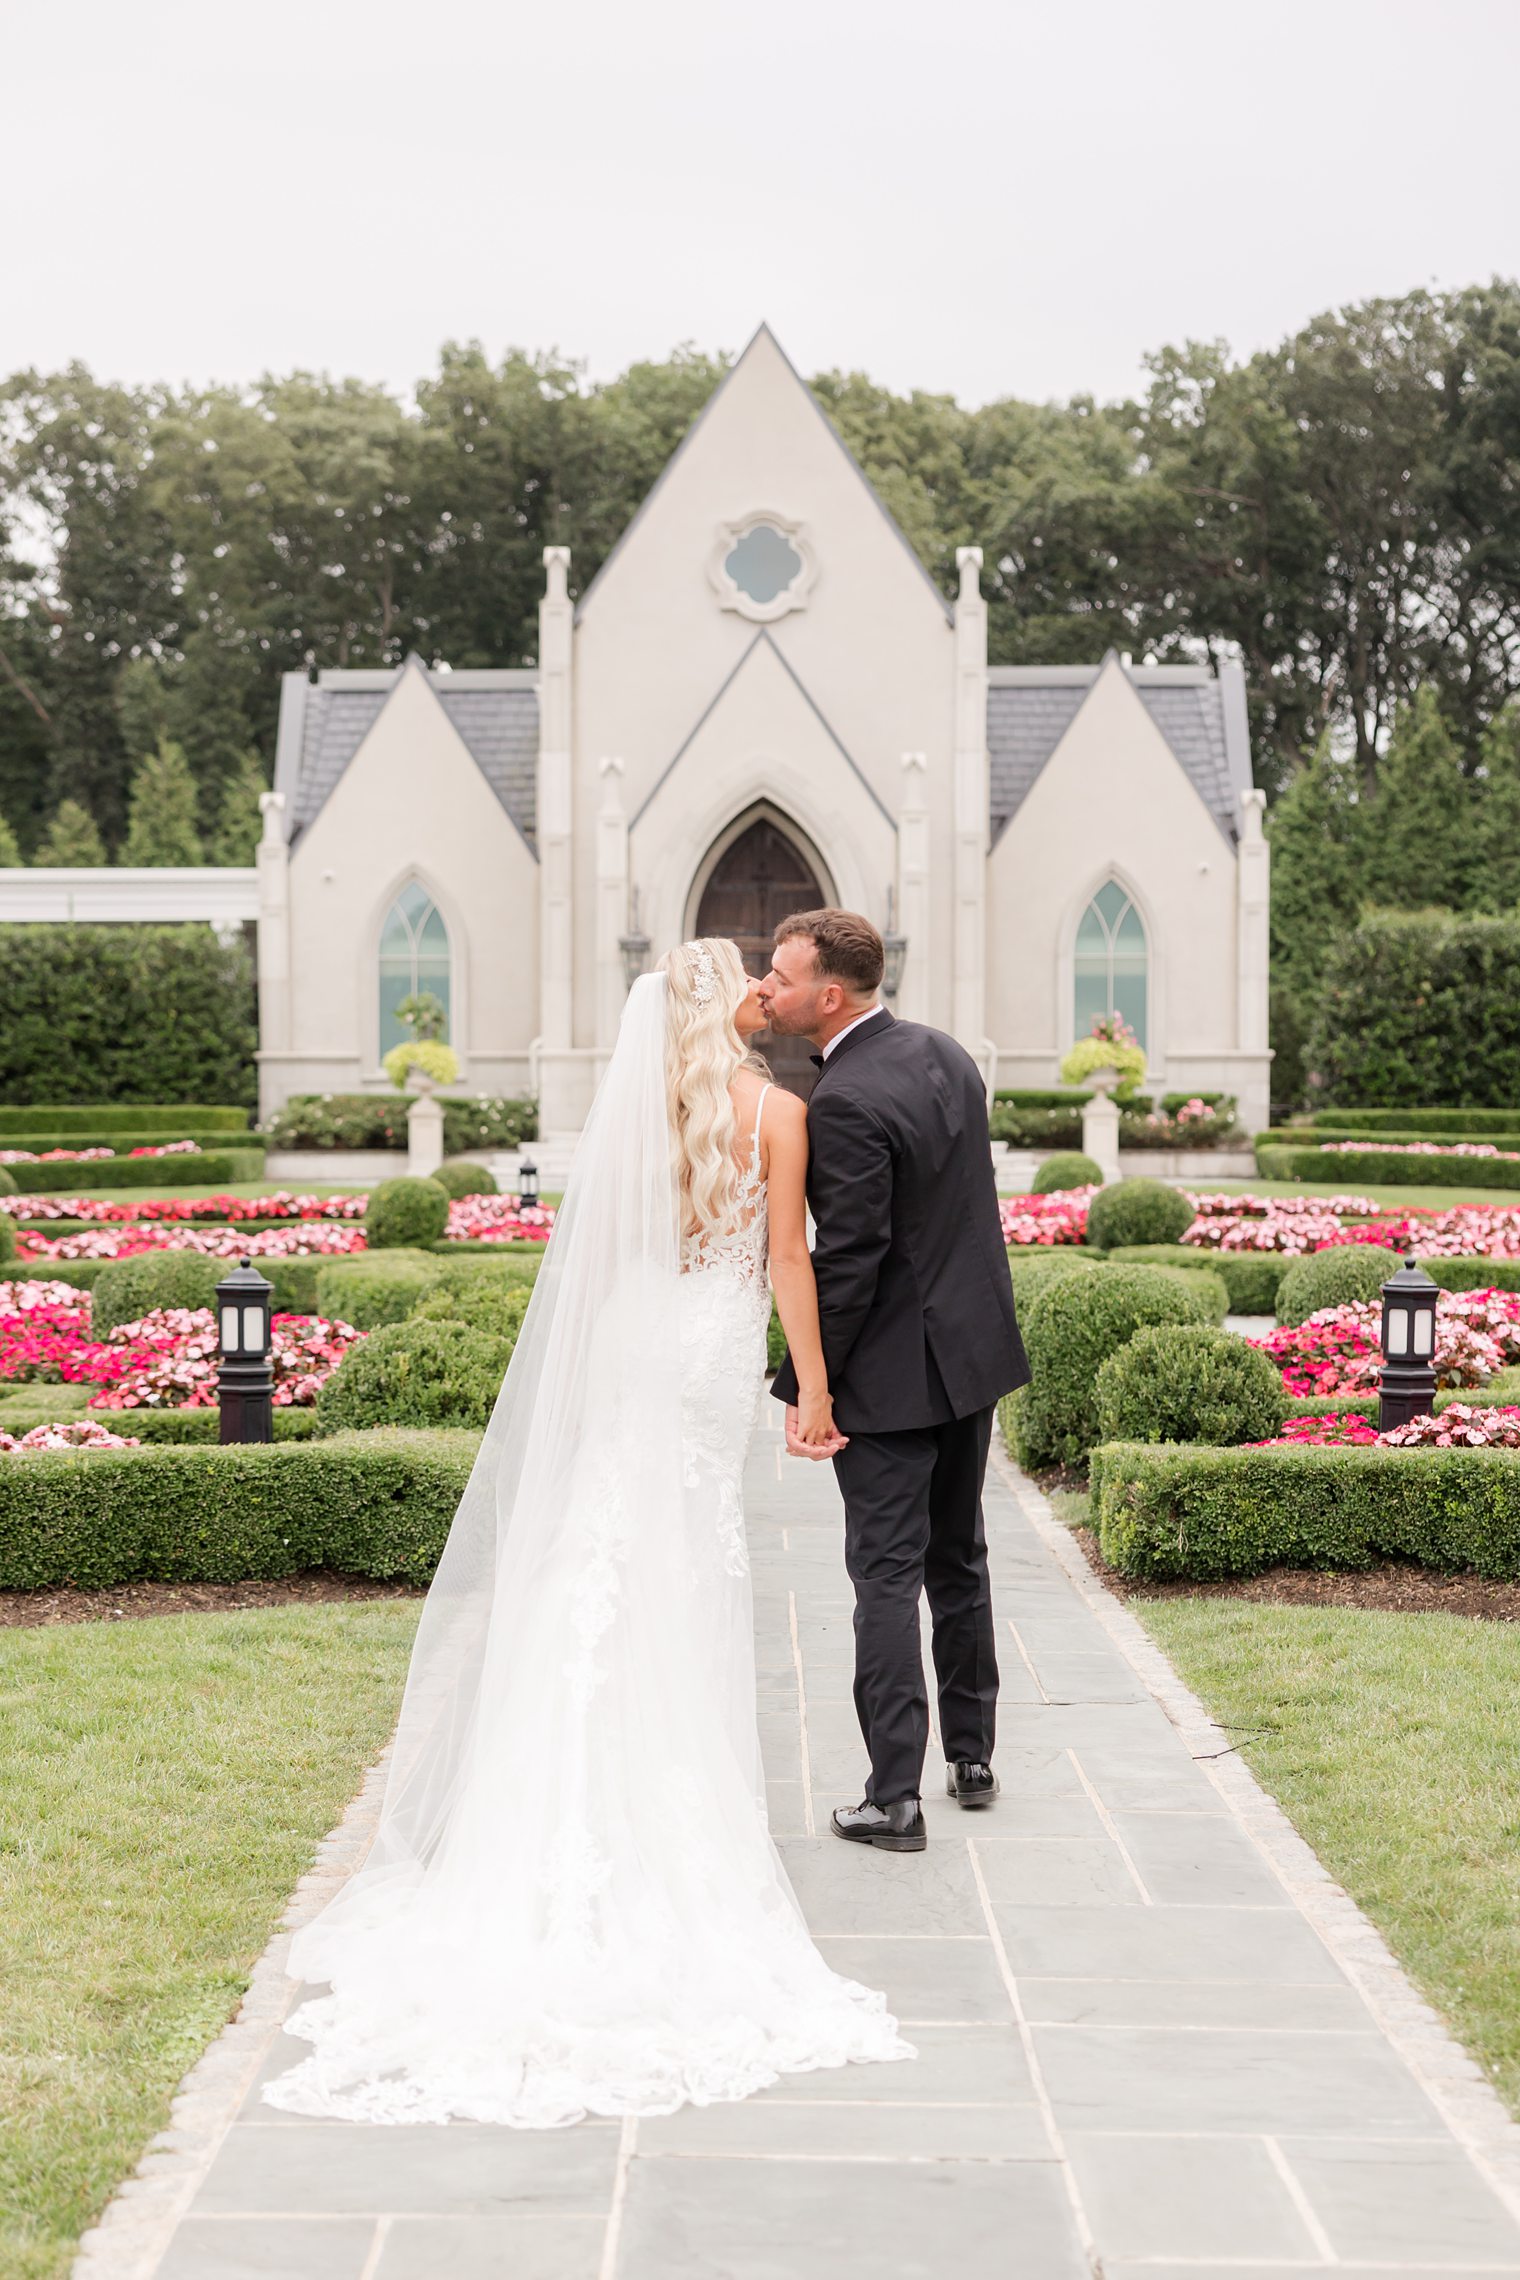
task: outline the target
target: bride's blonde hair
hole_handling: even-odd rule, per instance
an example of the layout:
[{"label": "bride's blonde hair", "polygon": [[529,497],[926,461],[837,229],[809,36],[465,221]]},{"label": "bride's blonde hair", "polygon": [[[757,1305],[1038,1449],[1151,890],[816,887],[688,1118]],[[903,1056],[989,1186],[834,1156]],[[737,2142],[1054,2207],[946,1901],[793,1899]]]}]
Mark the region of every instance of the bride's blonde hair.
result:
[{"label": "bride's blonde hair", "polygon": [[733,1213],[738,1175],[734,1154],[736,1122],[730,1087],[740,1066],[759,1065],[737,1030],[735,1017],[747,993],[748,979],[737,945],[725,938],[701,938],[668,952],[658,963],[667,980],[666,1066],[669,1110],[682,1208],[682,1224],[689,1231],[709,1232],[724,1229]]}]

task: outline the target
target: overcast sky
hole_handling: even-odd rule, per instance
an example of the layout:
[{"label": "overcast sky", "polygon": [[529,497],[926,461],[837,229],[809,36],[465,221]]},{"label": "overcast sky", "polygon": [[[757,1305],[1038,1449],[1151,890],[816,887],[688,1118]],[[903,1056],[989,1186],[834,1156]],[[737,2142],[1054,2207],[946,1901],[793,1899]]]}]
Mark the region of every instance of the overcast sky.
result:
[{"label": "overcast sky", "polygon": [[1520,4],[1515,0],[1045,0],[851,0],[535,0],[67,0],[0,0],[8,212],[0,307],[0,371],[80,359],[110,378],[237,381],[302,366],[410,386],[448,337],[565,351],[603,377],[682,342],[734,350],[766,316],[801,369],[860,368],[893,387],[1038,398],[1132,390],[1144,351],[1183,337],[1226,337],[1239,352],[1272,342],[1317,311],[1347,300],[1520,273]]}]

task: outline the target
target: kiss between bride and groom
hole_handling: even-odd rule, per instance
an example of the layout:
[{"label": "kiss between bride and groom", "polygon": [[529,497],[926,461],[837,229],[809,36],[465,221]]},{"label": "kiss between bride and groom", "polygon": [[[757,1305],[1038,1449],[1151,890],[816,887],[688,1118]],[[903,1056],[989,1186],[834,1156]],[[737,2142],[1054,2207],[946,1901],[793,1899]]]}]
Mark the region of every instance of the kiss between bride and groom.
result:
[{"label": "kiss between bride and groom", "polygon": [[[422,1612],[374,1844],[361,1869],[292,1946],[294,1976],[327,1987],[288,2022],[313,2051],[263,2092],[278,2108],[383,2124],[469,2120],[538,2128],[745,2097],[791,2072],[914,2057],[879,1994],[832,1972],[812,1942],[768,1828],[758,1732],[752,1602],[740,1483],[763,1394],[771,1291],[789,1343],[773,1385],[794,1457],[832,1462],[844,1502],[846,1566],[855,1591],[856,1705],[870,1766],[863,1801],[832,1814],[838,1837],[901,1853],[925,1848],[920,1788],[929,1732],[918,1603],[928,1594],[948,1794],[975,1810],[992,1804],[997,1670],[981,1494],[997,1397],[1027,1380],[999,1223],[982,1077],[958,1043],[879,1004],[884,950],[869,920],[831,908],[784,920],[763,982],[749,978],[731,941],[689,941],[634,983],[503,1386]],[[812,1040],[820,1073],[808,1107],[771,1084],[751,1042],[764,1028]]]}]

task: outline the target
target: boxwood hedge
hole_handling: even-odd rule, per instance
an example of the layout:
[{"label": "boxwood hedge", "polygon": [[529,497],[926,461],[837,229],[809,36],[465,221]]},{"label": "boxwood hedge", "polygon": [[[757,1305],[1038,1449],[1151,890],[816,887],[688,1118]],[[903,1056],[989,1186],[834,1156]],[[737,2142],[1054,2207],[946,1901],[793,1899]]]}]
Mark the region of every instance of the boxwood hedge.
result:
[{"label": "boxwood hedge", "polygon": [[1239,1336],[1195,1325],[1167,1324],[1141,1329],[1101,1365],[1095,1387],[1101,1441],[1160,1443],[1183,1441],[1226,1446],[1273,1437],[1287,1415],[1288,1401],[1281,1374],[1268,1357]]},{"label": "boxwood hedge", "polygon": [[1090,1473],[1094,1514],[1104,1559],[1122,1574],[1138,1578],[1210,1580],[1255,1573],[1276,1565],[1361,1569],[1384,1559],[1406,1559],[1443,1571],[1472,1571],[1495,1578],[1520,1578],[1520,1452],[1492,1449],[1333,1447],[1212,1448],[1111,1443],[1093,1451]]},{"label": "boxwood hedge", "polygon": [[74,1163],[19,1163],[9,1167],[21,1194],[75,1193],[104,1188],[213,1186],[263,1180],[265,1160],[262,1144],[251,1144],[245,1149],[220,1148],[197,1155],[172,1158],[134,1158],[127,1154],[113,1159]]},{"label": "boxwood hedge", "polygon": [[1314,1313],[1328,1307],[1377,1300],[1382,1286],[1403,1264],[1400,1253],[1379,1245],[1339,1244],[1297,1258],[1279,1286],[1276,1309],[1277,1320],[1282,1325],[1302,1324]]},{"label": "boxwood hedge", "polygon": [[[0,1134],[15,1135],[54,1130],[70,1136],[64,1144],[79,1145],[78,1134],[97,1130],[109,1136],[106,1144],[120,1146],[126,1135],[128,1145],[138,1144],[144,1131],[170,1126],[174,1135],[187,1137],[204,1133],[245,1134],[249,1131],[249,1111],[246,1107],[164,1103],[0,1106]],[[14,1145],[31,1147],[30,1137],[15,1139]]]},{"label": "boxwood hedge", "polygon": [[1209,1309],[1203,1292],[1193,1290],[1195,1276],[1143,1266],[1122,1266],[1054,1277],[1028,1310],[1023,1332],[1032,1372],[1031,1383],[1014,1396],[1007,1412],[1020,1462],[1037,1466],[1083,1464],[1097,1436],[1096,1380],[1102,1363],[1144,1325],[1171,1322],[1205,1323]]},{"label": "boxwood hedge", "polygon": [[1107,1253],[1113,1263],[1161,1265],[1212,1270],[1224,1281],[1229,1297],[1229,1312],[1239,1315],[1265,1315],[1274,1313],[1279,1284],[1295,1260],[1286,1254],[1255,1252],[1225,1252],[1179,1244],[1155,1244],[1119,1247]]},{"label": "boxwood hedge", "polygon": [[1099,1191],[1088,1207],[1087,1228],[1089,1242],[1103,1248],[1177,1242],[1195,1217],[1193,1208],[1181,1191],[1153,1178],[1128,1176]]},{"label": "boxwood hedge", "polygon": [[1520,1189],[1520,1161],[1507,1158],[1421,1156],[1372,1147],[1330,1155],[1319,1149],[1257,1146],[1256,1159],[1259,1176],[1280,1181],[1370,1183],[1511,1190]]},{"label": "boxwood hedge", "polygon": [[283,1576],[320,1567],[425,1585],[433,1572],[478,1445],[476,1434],[378,1431],[311,1441],[228,1447],[163,1446],[123,1452],[36,1453],[0,1462],[0,1588],[104,1587],[132,1581],[223,1582]]}]

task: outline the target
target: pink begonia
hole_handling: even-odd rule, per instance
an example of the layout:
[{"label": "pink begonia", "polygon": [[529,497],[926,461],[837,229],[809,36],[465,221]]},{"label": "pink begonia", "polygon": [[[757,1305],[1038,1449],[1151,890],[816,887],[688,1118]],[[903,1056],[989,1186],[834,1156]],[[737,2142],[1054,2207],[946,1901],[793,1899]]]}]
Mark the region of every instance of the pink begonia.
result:
[{"label": "pink begonia", "polygon": [[86,1304],[85,1296],[70,1283],[59,1280],[21,1280],[17,1281],[0,1281],[0,1316],[24,1313],[40,1308],[69,1308]]},{"label": "pink begonia", "polygon": [[142,1444],[138,1437],[117,1435],[93,1419],[77,1419],[38,1425],[19,1437],[0,1429],[0,1454],[16,1454],[38,1450],[90,1450],[139,1448]]},{"label": "pink begonia", "polygon": [[[1376,1300],[1320,1309],[1304,1323],[1278,1329],[1256,1343],[1281,1370],[1287,1391],[1297,1396],[1376,1390],[1381,1373],[1380,1306]],[[1520,1293],[1489,1291],[1438,1294],[1434,1364],[1439,1386],[1479,1386],[1510,1361],[1520,1357]]]},{"label": "pink begonia", "polygon": [[17,1239],[25,1263],[108,1260],[159,1252],[191,1252],[216,1259],[234,1260],[242,1256],[263,1259],[351,1256],[366,1250],[362,1228],[302,1225],[285,1228],[206,1231],[184,1228],[91,1229],[54,1238],[24,1234]]},{"label": "pink begonia", "polygon": [[1054,1246],[1079,1244],[1085,1239],[1088,1206],[1097,1189],[1090,1185],[1074,1189],[999,1198],[999,1207],[1003,1241],[1009,1248]]},{"label": "pink begonia", "polygon": [[1248,1443],[1244,1446],[1260,1448],[1288,1445],[1335,1446],[1376,1444],[1378,1437],[1375,1427],[1361,1411],[1338,1411],[1318,1415],[1291,1417],[1285,1421],[1278,1435],[1272,1440]]},{"label": "pink begonia", "polygon": [[523,1205],[516,1196],[488,1195],[469,1195],[451,1202],[445,1239],[462,1240],[523,1241],[546,1243],[554,1225],[555,1210],[547,1205]]},{"label": "pink begonia", "polygon": [[19,1163],[88,1162],[101,1161],[113,1158],[115,1151],[107,1146],[80,1150],[58,1148],[39,1153],[23,1149],[0,1149],[0,1166]]},{"label": "pink begonia", "polygon": [[[209,1309],[160,1309],[109,1332],[109,1343],[125,1352],[126,1360],[115,1382],[91,1398],[91,1409],[129,1409],[139,1407],[215,1407],[220,1357],[215,1314]],[[363,1334],[347,1322],[279,1313],[272,1320],[273,1401],[276,1406],[310,1405],[334,1368]]]},{"label": "pink begonia", "polygon": [[247,1197],[221,1193],[207,1197],[140,1198],[121,1203],[90,1195],[16,1195],[0,1197],[0,1209],[12,1217],[31,1219],[70,1219],[98,1225],[196,1224],[239,1224],[245,1222],[363,1220],[369,1197],[364,1191],[322,1196],[281,1190],[267,1196]]},{"label": "pink begonia", "polygon": [[1520,1162],[1520,1153],[1499,1149],[1496,1144],[1476,1142],[1441,1143],[1430,1141],[1386,1141],[1370,1134],[1366,1139],[1321,1144],[1317,1152],[1327,1155],[1370,1152],[1413,1156],[1481,1158]]},{"label": "pink begonia", "polygon": [[1425,1413],[1377,1437],[1387,1447],[1520,1447],[1520,1408],[1508,1405],[1483,1407],[1451,1403],[1437,1413]]}]

